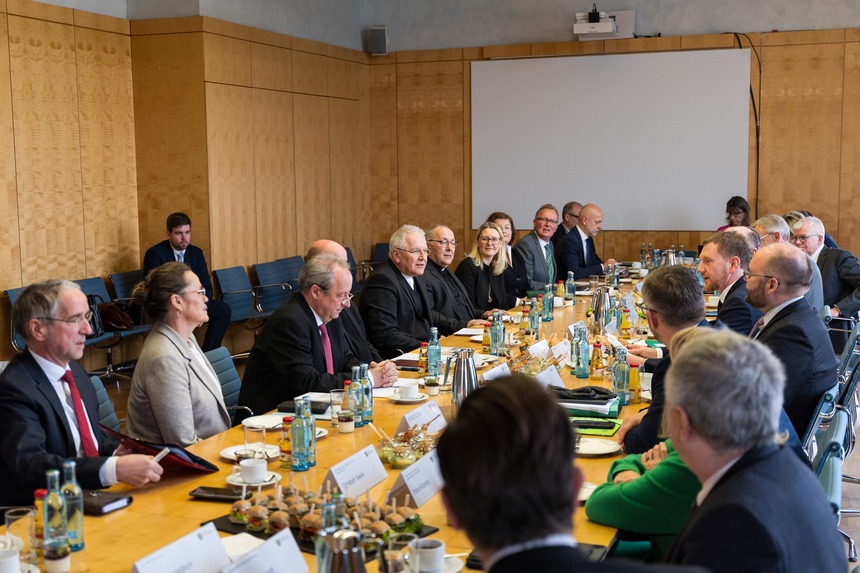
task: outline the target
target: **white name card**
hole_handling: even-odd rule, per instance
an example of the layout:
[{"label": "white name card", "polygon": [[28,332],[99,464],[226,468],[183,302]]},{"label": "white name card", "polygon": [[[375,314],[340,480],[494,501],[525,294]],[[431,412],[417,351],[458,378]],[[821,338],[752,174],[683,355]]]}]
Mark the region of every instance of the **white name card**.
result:
[{"label": "white name card", "polygon": [[205,525],[144,558],[136,562],[132,569],[132,573],[214,573],[220,571],[231,563],[213,522],[209,522]]},{"label": "white name card", "polygon": [[277,533],[260,546],[236,560],[235,562],[223,569],[223,573],[303,573],[309,570],[289,527]]},{"label": "white name card", "polygon": [[569,325],[567,329],[571,339],[573,339],[575,335],[575,328],[578,326],[586,327],[587,329],[587,326],[584,321],[581,320],[576,322]]},{"label": "white name card", "polygon": [[557,369],[555,366],[550,366],[536,376],[536,380],[545,388],[549,386],[565,387]]},{"label": "white name card", "polygon": [[504,362],[483,373],[483,380],[488,381],[493,380],[498,378],[510,376],[511,372],[509,367],[507,363]]},{"label": "white name card", "polygon": [[398,505],[405,503],[406,493],[410,495],[409,505],[418,508],[428,501],[443,487],[444,482],[439,469],[437,453],[435,448],[410,466],[401,471],[392,489],[390,496],[397,499]]},{"label": "white name card", "polygon": [[569,364],[570,358],[571,343],[569,339],[564,339],[552,347],[553,356],[558,360],[558,367],[562,368]]},{"label": "white name card", "polygon": [[447,426],[447,422],[442,414],[441,410],[437,403],[433,400],[429,400],[420,406],[412,410],[405,414],[399,423],[395,431],[397,433],[403,432],[414,426],[422,426],[429,423],[427,430],[430,432],[438,432]]},{"label": "white name card", "polygon": [[539,358],[545,358],[549,356],[550,352],[550,348],[548,343],[546,339],[543,339],[528,348],[528,350],[531,356],[535,356]]},{"label": "white name card", "polygon": [[345,496],[356,496],[364,492],[382,481],[387,477],[387,473],[373,445],[370,445],[332,466],[323,482],[334,481]]}]

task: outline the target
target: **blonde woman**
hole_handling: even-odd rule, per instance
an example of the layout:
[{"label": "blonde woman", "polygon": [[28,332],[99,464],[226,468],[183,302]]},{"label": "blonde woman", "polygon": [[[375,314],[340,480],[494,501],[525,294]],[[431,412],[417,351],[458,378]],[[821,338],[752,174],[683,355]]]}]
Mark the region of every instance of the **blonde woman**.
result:
[{"label": "blonde woman", "polygon": [[457,267],[456,274],[463,284],[475,307],[482,311],[491,310],[496,308],[509,309],[517,305],[517,297],[506,292],[504,274],[506,266],[505,245],[503,231],[496,223],[486,222],[479,227],[471,252]]}]

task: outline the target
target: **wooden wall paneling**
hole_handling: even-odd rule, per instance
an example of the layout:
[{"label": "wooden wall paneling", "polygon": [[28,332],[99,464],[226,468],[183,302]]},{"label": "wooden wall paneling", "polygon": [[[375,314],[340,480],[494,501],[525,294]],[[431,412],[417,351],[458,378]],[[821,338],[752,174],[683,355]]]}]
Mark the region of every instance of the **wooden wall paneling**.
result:
[{"label": "wooden wall paneling", "polygon": [[292,55],[290,49],[253,42],[250,44],[251,56],[251,83],[252,87],[286,91],[292,91]]},{"label": "wooden wall paneling", "polygon": [[[0,246],[0,286],[5,289],[22,286],[21,267],[21,250],[18,223],[18,202],[16,178],[15,150],[13,132],[13,116],[12,109],[7,16],[3,13],[0,17],[0,176]],[[0,320],[3,325],[9,322],[5,320]]]},{"label": "wooden wall paneling", "polygon": [[16,165],[23,284],[52,277],[81,278],[86,274],[77,87],[76,82],[74,32],[72,26],[9,15],[9,43]]},{"label": "wooden wall paneling", "polygon": [[327,96],[329,91],[328,84],[328,59],[322,55],[292,50],[292,67],[293,91],[297,93]]},{"label": "wooden wall paneling", "polygon": [[139,233],[142,251],[165,238],[165,219],[171,212],[184,211],[192,219],[193,243],[209,252],[209,203],[206,123],[203,72],[203,44],[202,33],[175,34],[132,37],[135,132],[137,167]]},{"label": "wooden wall paneling", "polygon": [[296,247],[296,221],[298,217],[296,210],[293,121],[293,95],[289,93],[258,89],[253,91],[255,188],[256,220],[256,259],[248,262],[253,263],[270,261],[299,254]]},{"label": "wooden wall paneling", "polygon": [[74,18],[72,9],[55,5],[39,2],[32,0],[6,0],[6,8],[9,15],[16,15],[66,24],[73,24]]},{"label": "wooden wall paneling", "polygon": [[209,255],[210,270],[239,265],[246,266],[257,260],[256,243],[256,220],[254,143],[255,135],[254,90],[245,87],[211,83],[206,82],[206,108],[209,178],[209,189],[210,249]]},{"label": "wooden wall paneling", "polygon": [[487,46],[483,48],[483,57],[486,59],[519,57],[531,57],[532,44],[517,44],[515,45],[493,46]]},{"label": "wooden wall paneling", "polygon": [[81,163],[87,276],[97,276],[139,268],[140,254],[138,227],[131,52],[129,36],[76,27],[77,67],[81,148]]},{"label": "wooden wall paneling", "polygon": [[205,81],[245,86],[252,86],[251,73],[252,68],[251,61],[251,46],[249,41],[210,33],[203,33],[204,45],[204,75]]},{"label": "wooden wall paneling", "polygon": [[328,99],[312,95],[296,94],[294,98],[293,116],[295,139],[296,201],[296,233],[298,253],[304,254],[314,240],[330,236],[332,232],[332,212]]},{"label": "wooden wall paneling", "polygon": [[370,66],[364,65],[359,68],[359,140],[358,144],[359,160],[359,187],[358,192],[364,199],[364,211],[360,214],[364,222],[360,242],[352,245],[353,253],[357,260],[371,259],[369,255],[372,249],[374,229],[372,223],[377,206],[372,202],[371,163],[371,109]]},{"label": "wooden wall paneling", "polygon": [[90,12],[86,12],[79,10],[73,10],[73,21],[76,28],[88,28],[108,32],[112,32],[126,36],[130,35],[130,27],[129,20],[121,18],[116,18]]},{"label": "wooden wall paneling", "polygon": [[784,213],[794,209],[807,209],[820,216],[829,230],[838,232],[836,215],[839,209],[840,150],[842,143],[842,129],[844,46],[840,44],[767,46],[763,53],[761,136],[761,174],[759,208],[760,213]]},{"label": "wooden wall paneling", "polygon": [[398,64],[397,77],[397,100],[399,224],[409,223],[424,227],[437,223],[443,223],[450,227],[456,236],[464,236],[464,198],[463,193],[464,179],[463,162],[464,152],[463,117],[464,113],[463,90],[463,61],[447,61],[406,64]]},{"label": "wooden wall paneling", "polygon": [[[371,194],[373,207],[372,230],[371,242],[387,242],[398,225],[398,177],[397,80],[397,66],[393,64],[369,66],[370,98],[370,120]],[[363,256],[370,258],[372,252],[366,252]]]},{"label": "wooden wall paneling", "polygon": [[602,40],[586,41],[564,42],[533,44],[531,47],[531,56],[555,56],[578,55],[592,55],[604,53],[606,41]]},{"label": "wooden wall paneling", "polygon": [[369,245],[369,239],[365,237],[367,230],[370,196],[361,191],[361,155],[360,106],[358,101],[329,98],[330,161],[331,169],[331,207],[330,211],[331,227],[331,238],[354,250],[354,255],[360,245]]},{"label": "wooden wall paneling", "polygon": [[464,60],[462,64],[463,82],[463,188],[463,205],[462,234],[454,237],[464,246],[461,250],[466,253],[467,247],[475,235],[473,231],[471,221],[472,217],[472,177],[471,118],[471,62]]},{"label": "wooden wall paneling", "polygon": [[359,70],[363,65],[345,60],[327,57],[328,85],[328,96],[333,97],[355,100],[359,99]]},{"label": "wooden wall paneling", "polygon": [[619,53],[632,53],[645,52],[668,51],[675,51],[681,49],[681,37],[657,37],[653,38],[640,38],[609,40],[603,41],[604,45],[604,52],[608,54]]},{"label": "wooden wall paneling", "polygon": [[[860,132],[860,43],[852,42],[845,45],[844,81],[841,160],[841,171],[839,203],[836,213],[838,220],[838,231],[834,236],[839,246],[856,254],[860,253],[860,223],[857,216],[860,205],[860,142],[857,137]],[[813,213],[820,209],[815,204]]]},{"label": "wooden wall paneling", "polygon": [[463,56],[463,48],[453,48],[451,49],[423,50],[417,51],[404,51],[395,53],[397,64],[408,63],[429,62],[462,60]]}]

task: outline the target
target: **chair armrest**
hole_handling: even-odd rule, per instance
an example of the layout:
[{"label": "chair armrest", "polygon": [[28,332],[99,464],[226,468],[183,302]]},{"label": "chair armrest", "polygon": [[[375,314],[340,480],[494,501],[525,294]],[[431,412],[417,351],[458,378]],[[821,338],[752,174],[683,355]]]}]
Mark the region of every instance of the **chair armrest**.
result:
[{"label": "chair armrest", "polygon": [[248,416],[254,416],[254,412],[248,407],[246,406],[238,405],[236,406],[226,406],[227,411],[228,410],[241,410],[247,412]]}]

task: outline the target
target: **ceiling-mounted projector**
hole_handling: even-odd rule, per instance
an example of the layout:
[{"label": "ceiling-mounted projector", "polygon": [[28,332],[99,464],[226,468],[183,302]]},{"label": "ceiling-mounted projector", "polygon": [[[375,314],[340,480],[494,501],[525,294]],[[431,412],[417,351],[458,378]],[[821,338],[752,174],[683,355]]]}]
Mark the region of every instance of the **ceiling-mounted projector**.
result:
[{"label": "ceiling-mounted projector", "polygon": [[595,4],[593,10],[589,12],[577,12],[575,22],[573,26],[573,32],[577,35],[579,40],[590,40],[634,38],[635,11],[631,10],[611,11],[598,11]]}]

